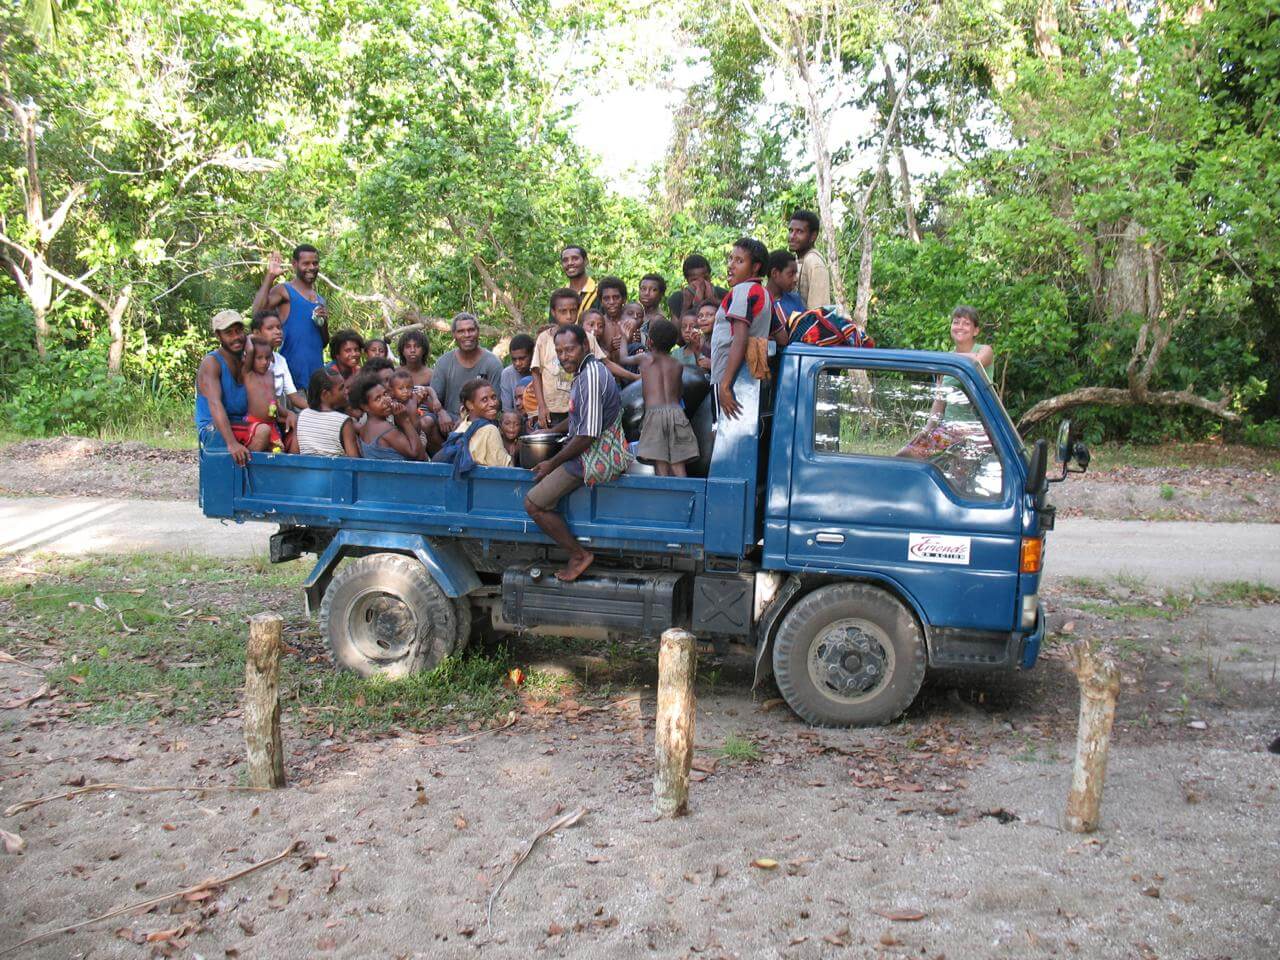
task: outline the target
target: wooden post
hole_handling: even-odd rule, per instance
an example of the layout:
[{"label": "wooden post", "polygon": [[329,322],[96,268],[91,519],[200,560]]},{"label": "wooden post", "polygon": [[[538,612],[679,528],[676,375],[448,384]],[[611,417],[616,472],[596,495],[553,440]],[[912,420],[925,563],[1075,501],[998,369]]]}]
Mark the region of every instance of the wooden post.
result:
[{"label": "wooden post", "polygon": [[657,705],[655,729],[655,745],[656,765],[654,781],[654,811],[661,817],[676,817],[687,813],[688,789],[694,739],[696,651],[694,634],[682,629],[669,629],[662,634],[659,652]]},{"label": "wooden post", "polygon": [[250,618],[246,657],[245,686],[242,714],[244,735],[247,752],[249,786],[261,788],[276,788],[285,786],[278,691],[281,650],[282,617],[274,613],[259,613]]},{"label": "wooden post", "polygon": [[1091,642],[1084,639],[1071,647],[1071,667],[1077,678],[1080,691],[1080,707],[1076,753],[1071,786],[1067,801],[1065,827],[1072,832],[1087,833],[1097,829],[1110,739],[1120,684],[1119,670],[1115,662],[1098,651]]}]

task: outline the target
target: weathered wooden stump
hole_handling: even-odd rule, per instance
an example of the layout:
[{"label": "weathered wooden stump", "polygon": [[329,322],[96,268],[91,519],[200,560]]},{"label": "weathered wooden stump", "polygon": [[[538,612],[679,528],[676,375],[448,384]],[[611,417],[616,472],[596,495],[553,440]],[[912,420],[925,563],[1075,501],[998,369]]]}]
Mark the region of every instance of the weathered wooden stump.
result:
[{"label": "weathered wooden stump", "polygon": [[655,811],[660,817],[675,817],[687,814],[689,777],[693,751],[695,702],[694,685],[696,674],[696,648],[694,635],[684,629],[669,629],[662,634],[659,651],[657,705],[655,729],[655,749],[656,763],[653,792]]},{"label": "weathered wooden stump", "polygon": [[1071,667],[1077,678],[1080,691],[1080,706],[1076,752],[1071,786],[1068,796],[1065,817],[1065,827],[1072,832],[1087,833],[1097,829],[1111,732],[1113,726],[1120,681],[1119,669],[1115,662],[1102,654],[1088,641],[1079,641],[1071,649]]},{"label": "weathered wooden stump", "polygon": [[246,654],[245,686],[242,713],[244,735],[247,753],[249,786],[262,788],[276,788],[285,786],[282,742],[280,728],[279,683],[282,618],[276,613],[260,613],[251,617],[249,623],[249,637]]}]

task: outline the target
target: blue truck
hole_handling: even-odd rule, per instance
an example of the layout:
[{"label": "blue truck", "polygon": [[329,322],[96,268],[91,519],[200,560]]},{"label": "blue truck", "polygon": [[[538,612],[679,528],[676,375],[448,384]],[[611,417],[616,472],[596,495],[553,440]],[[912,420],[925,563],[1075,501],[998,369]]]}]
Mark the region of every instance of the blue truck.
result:
[{"label": "blue truck", "polygon": [[[750,644],[755,648],[757,685],[771,673],[791,709],[814,725],[853,726],[887,722],[907,709],[929,668],[1030,669],[1037,657],[1046,622],[1038,596],[1045,537],[1054,523],[1046,440],[1025,447],[986,376],[971,359],[952,353],[810,347],[797,343],[779,352],[773,378],[760,384],[741,373],[736,388],[743,416],[718,423],[702,475],[684,478],[632,475],[572,493],[561,505],[573,532],[598,558],[588,573],[572,584],[554,578],[559,552],[528,518],[522,503],[532,481],[526,469],[481,467],[456,480],[449,464],[262,454],[237,467],[216,432],[201,437],[200,502],[206,516],[281,524],[270,543],[276,563],[315,553],[318,559],[303,585],[307,610],[317,613],[336,664],[370,676],[401,677],[461,651],[475,635],[513,632],[552,635],[583,626],[651,639],[678,625],[717,645]],[[1056,451],[1062,474],[1087,468],[1088,453],[1063,427]]]}]

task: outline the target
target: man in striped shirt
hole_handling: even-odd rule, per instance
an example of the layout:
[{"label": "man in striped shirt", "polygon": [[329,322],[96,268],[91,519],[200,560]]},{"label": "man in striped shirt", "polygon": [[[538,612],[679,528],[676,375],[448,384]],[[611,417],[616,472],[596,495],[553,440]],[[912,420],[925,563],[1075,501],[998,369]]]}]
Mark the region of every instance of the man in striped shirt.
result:
[{"label": "man in striped shirt", "polygon": [[568,563],[555,574],[563,582],[573,581],[591,565],[595,557],[576,540],[562,516],[555,511],[560,500],[584,484],[582,457],[599,437],[618,420],[621,412],[621,400],[616,382],[603,362],[588,350],[588,336],[581,326],[573,324],[555,330],[554,340],[557,357],[564,371],[575,374],[570,389],[570,410],[567,422],[568,440],[557,455],[533,467],[535,483],[525,498],[525,509],[538,527],[568,554]]}]

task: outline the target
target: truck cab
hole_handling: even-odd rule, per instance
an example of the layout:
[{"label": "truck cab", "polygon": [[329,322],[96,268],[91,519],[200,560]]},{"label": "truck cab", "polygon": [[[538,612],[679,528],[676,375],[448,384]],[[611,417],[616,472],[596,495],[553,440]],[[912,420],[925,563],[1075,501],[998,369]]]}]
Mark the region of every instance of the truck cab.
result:
[{"label": "truck cab", "polygon": [[805,721],[844,726],[888,722],[910,705],[929,666],[1029,669],[1036,660],[1045,621],[1037,598],[1045,535],[1054,522],[1047,498],[1045,441],[1028,453],[980,366],[954,353],[795,346],[780,351],[771,380],[757,383],[743,371],[735,388],[743,415],[710,426],[709,409],[690,410],[690,419],[707,427],[711,452],[705,477],[630,476],[572,493],[560,506],[576,536],[590,544],[598,563],[569,585],[551,575],[557,551],[522,511],[531,475],[513,468],[481,468],[456,480],[449,465],[257,454],[246,468],[234,466],[216,434],[201,439],[201,501],[207,515],[279,523],[272,560],[319,554],[305,587],[309,610],[318,610],[337,664],[368,674],[403,676],[461,650],[476,632],[554,633],[586,628],[652,638],[677,624],[714,643],[743,642],[756,648],[757,684],[772,672],[786,701]]}]

